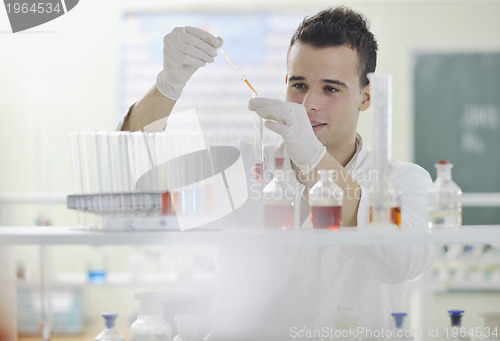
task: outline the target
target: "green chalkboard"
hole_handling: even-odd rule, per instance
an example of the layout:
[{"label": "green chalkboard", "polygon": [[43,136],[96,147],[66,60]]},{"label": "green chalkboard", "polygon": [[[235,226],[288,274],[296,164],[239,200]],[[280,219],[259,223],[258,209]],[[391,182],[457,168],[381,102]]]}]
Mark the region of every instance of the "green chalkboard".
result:
[{"label": "green chalkboard", "polygon": [[[446,159],[454,164],[453,177],[456,183],[462,188],[463,192],[500,192],[500,52],[487,52],[483,53],[416,53],[414,63],[414,123],[415,135],[414,148],[415,162],[426,168],[434,179],[436,174],[434,165],[438,160]],[[463,213],[463,224],[500,224],[500,207],[466,208]]]}]

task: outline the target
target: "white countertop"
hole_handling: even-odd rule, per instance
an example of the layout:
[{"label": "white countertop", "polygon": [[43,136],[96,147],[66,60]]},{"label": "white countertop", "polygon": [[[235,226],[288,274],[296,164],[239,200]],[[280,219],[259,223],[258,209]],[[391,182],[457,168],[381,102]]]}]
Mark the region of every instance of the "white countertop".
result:
[{"label": "white countertop", "polygon": [[430,243],[448,244],[452,243],[469,244],[479,243],[483,244],[500,243],[500,225],[473,225],[461,227],[459,231],[430,231],[426,229],[400,229],[393,227],[378,229],[367,227],[362,229],[345,227],[338,230],[318,230],[308,229],[287,231],[266,229],[260,227],[252,228],[227,228],[216,230],[195,229],[184,231],[117,231],[95,230],[73,227],[54,226],[50,227],[40,226],[0,226],[0,245],[32,244],[37,245],[76,244],[107,245],[211,245],[217,245],[258,242],[259,244],[268,243],[279,245],[338,245],[397,244]]}]

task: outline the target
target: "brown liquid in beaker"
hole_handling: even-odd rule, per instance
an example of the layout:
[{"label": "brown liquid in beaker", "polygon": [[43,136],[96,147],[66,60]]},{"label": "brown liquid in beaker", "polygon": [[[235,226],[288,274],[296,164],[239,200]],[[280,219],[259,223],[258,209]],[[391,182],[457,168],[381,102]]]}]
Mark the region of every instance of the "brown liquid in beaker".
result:
[{"label": "brown liquid in beaker", "polygon": [[337,229],[340,227],[342,218],[341,215],[342,210],[342,206],[328,206],[324,207],[320,206],[311,206],[311,224],[313,228],[322,228]]}]

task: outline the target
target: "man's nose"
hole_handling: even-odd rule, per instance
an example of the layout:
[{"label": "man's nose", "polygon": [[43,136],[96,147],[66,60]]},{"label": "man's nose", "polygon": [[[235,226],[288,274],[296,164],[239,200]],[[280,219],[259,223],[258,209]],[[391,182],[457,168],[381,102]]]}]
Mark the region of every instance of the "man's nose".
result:
[{"label": "man's nose", "polygon": [[319,97],[317,93],[317,92],[312,89],[310,89],[306,94],[303,100],[302,104],[305,108],[308,113],[311,111],[315,111],[319,109]]}]

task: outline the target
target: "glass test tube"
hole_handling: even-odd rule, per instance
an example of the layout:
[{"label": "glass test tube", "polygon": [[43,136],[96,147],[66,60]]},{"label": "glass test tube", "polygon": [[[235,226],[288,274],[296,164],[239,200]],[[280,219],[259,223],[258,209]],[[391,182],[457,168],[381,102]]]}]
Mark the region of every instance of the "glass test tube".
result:
[{"label": "glass test tube", "polygon": [[73,176],[74,188],[75,194],[82,194],[84,186],[83,183],[82,165],[81,158],[82,155],[79,140],[79,132],[70,132],[69,134],[72,163]]},{"label": "glass test tube", "polygon": [[[264,158],[263,155],[263,119],[256,114],[254,117],[254,155],[255,153],[254,162],[254,178],[259,181],[263,181],[263,172],[264,174],[263,165]],[[219,47],[219,50],[224,57],[240,77],[252,91],[253,98],[257,98],[262,97],[262,94],[258,93],[255,89],[250,83],[246,77],[243,73],[223,49]]]},{"label": "glass test tube", "polygon": [[99,173],[100,173],[102,189],[104,193],[111,193],[115,191],[112,180],[113,176],[111,164],[111,155],[109,147],[109,136],[108,132],[104,131],[97,131],[97,140],[98,156],[100,169]]},{"label": "glass test tube", "polygon": [[[392,77],[388,75],[370,73],[368,77],[370,81],[371,99],[373,107],[374,117],[374,123],[372,169],[375,173],[375,177],[371,179],[371,204],[370,211],[371,223],[375,225],[387,225],[392,222],[391,215],[392,206],[391,201],[391,186],[389,178],[389,162],[391,158],[392,141],[391,137],[392,131]],[[394,207],[395,211],[401,212],[401,207]],[[400,217],[396,214],[392,215],[396,217]]]},{"label": "glass test tube", "polygon": [[[254,178],[259,181],[263,181],[264,171],[263,166],[264,168],[264,157],[263,134],[263,119],[258,114],[254,114],[253,124],[254,134]],[[254,93],[252,97],[255,98],[261,98],[262,94],[258,93]]]},{"label": "glass test tube", "polygon": [[[86,198],[82,195],[85,194],[83,155],[80,136],[81,134],[78,132],[71,132],[69,133],[72,161],[74,188],[75,194],[80,195],[78,200],[78,204],[80,208],[86,207]],[[87,226],[87,215],[85,211],[77,210],[77,216],[78,224],[82,226]]]}]

